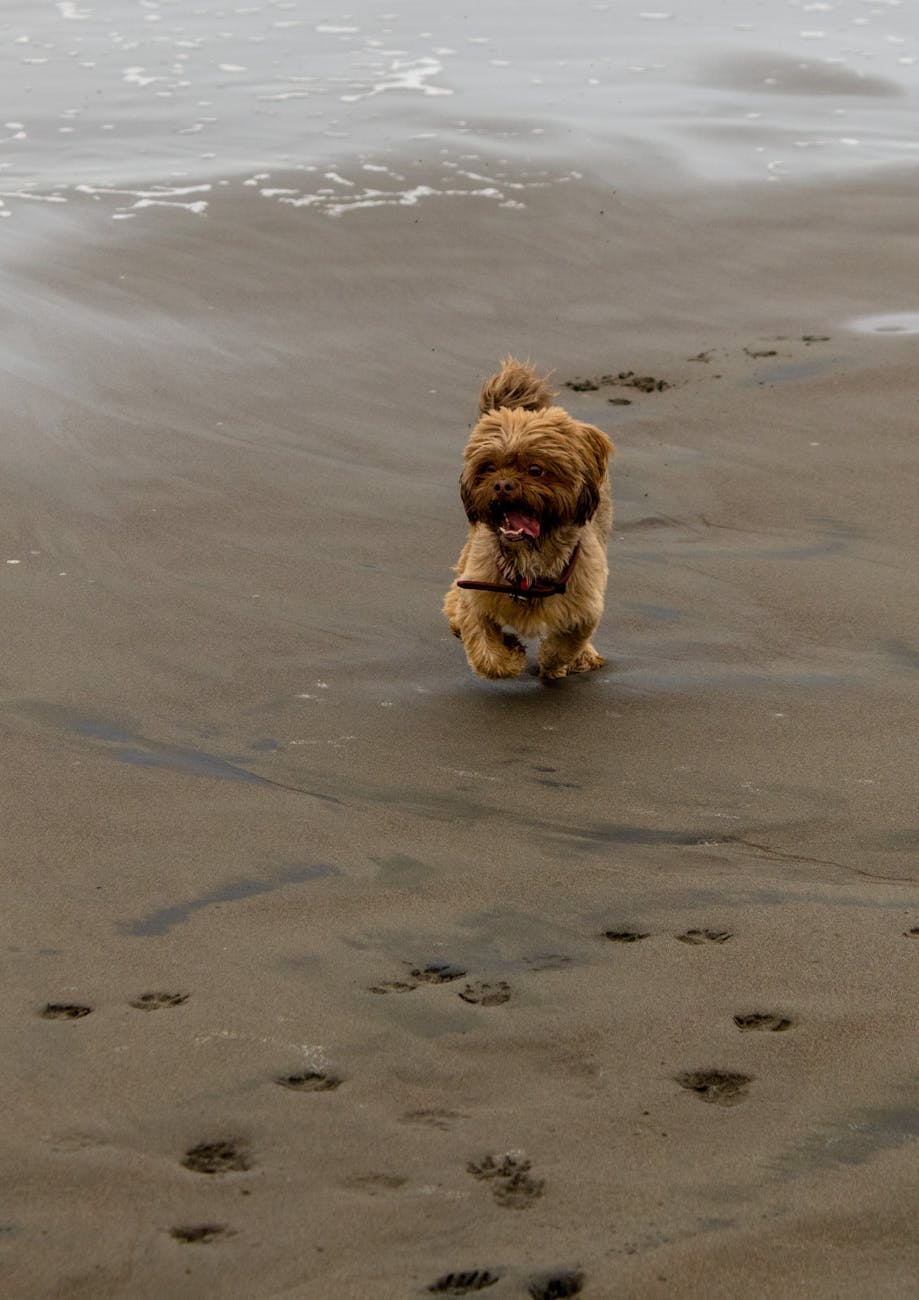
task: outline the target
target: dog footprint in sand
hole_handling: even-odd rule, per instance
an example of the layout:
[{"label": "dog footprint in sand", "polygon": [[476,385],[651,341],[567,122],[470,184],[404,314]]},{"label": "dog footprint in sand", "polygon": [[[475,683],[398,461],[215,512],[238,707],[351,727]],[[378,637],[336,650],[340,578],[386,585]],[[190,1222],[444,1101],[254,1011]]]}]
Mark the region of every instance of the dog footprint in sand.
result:
[{"label": "dog footprint in sand", "polygon": [[557,971],[565,969],[572,966],[573,958],[565,954],[549,952],[532,957],[528,957],[523,959],[525,965],[532,971],[536,972]]},{"label": "dog footprint in sand", "polygon": [[765,1013],[750,1013],[746,1014],[734,1015],[733,1020],[737,1028],[743,1032],[753,1031],[770,1032],[784,1032],[791,1028],[794,1022],[789,1018],[775,1014]]},{"label": "dog footprint in sand", "polygon": [[510,1152],[499,1156],[489,1155],[478,1161],[469,1162],[466,1170],[478,1179],[489,1182],[494,1198],[498,1204],[506,1208],[527,1209],[544,1193],[545,1181],[531,1175],[531,1162],[520,1153]]},{"label": "dog footprint in sand", "polygon": [[57,1020],[74,1020],[83,1018],[92,1012],[93,1008],[87,1005],[66,1003],[47,1003],[39,1013],[42,1018]]},{"label": "dog footprint in sand", "polygon": [[140,1010],[149,1011],[180,1006],[188,1001],[189,994],[178,992],[149,992],[141,995],[130,1002],[130,1006]]},{"label": "dog footprint in sand", "polygon": [[433,962],[424,966],[412,967],[405,979],[381,981],[369,987],[369,991],[377,994],[400,993],[412,991],[421,983],[438,984],[452,982],[468,974],[464,968],[445,962]]},{"label": "dog footprint in sand", "polygon": [[506,1004],[511,998],[511,986],[502,980],[494,983],[476,982],[469,984],[457,995],[467,1003],[488,1007]]},{"label": "dog footprint in sand", "polygon": [[451,982],[466,976],[467,972],[464,968],[445,962],[435,962],[419,968],[413,968],[410,972],[411,978],[419,982],[431,983],[436,984]]},{"label": "dog footprint in sand", "polygon": [[528,1293],[532,1300],[568,1300],[581,1294],[585,1280],[584,1273],[578,1270],[547,1274],[532,1278],[528,1286]]},{"label": "dog footprint in sand", "polygon": [[236,1139],[221,1139],[214,1141],[201,1143],[187,1150],[181,1162],[184,1167],[198,1173],[213,1175],[231,1172],[239,1172],[248,1170],[252,1163],[245,1144]]},{"label": "dog footprint in sand", "polygon": [[675,937],[681,942],[692,945],[713,944],[722,944],[734,937],[730,932],[710,929],[690,929]]},{"label": "dog footprint in sand", "polygon": [[625,929],[611,929],[603,932],[603,938],[611,942],[620,943],[633,943],[641,941],[649,937],[649,933],[635,930]]},{"label": "dog footprint in sand", "polygon": [[412,991],[418,987],[416,982],[401,980],[392,980],[390,981],[382,981],[375,985],[368,987],[370,992],[377,994],[402,993]]},{"label": "dog footprint in sand", "polygon": [[275,1081],[278,1085],[290,1090],[302,1092],[322,1092],[336,1090],[343,1082],[340,1076],[334,1074],[310,1070],[277,1076]]},{"label": "dog footprint in sand", "polygon": [[462,1296],[482,1291],[492,1286],[500,1280],[501,1273],[488,1269],[475,1269],[466,1271],[448,1273],[439,1278],[427,1288],[428,1293],[435,1295]]},{"label": "dog footprint in sand", "polygon": [[186,1244],[193,1244],[210,1242],[221,1236],[233,1235],[225,1225],[207,1223],[203,1224],[186,1225],[175,1227],[170,1230],[170,1235],[175,1239]]},{"label": "dog footprint in sand", "polygon": [[745,1099],[748,1087],[752,1080],[751,1076],[738,1073],[710,1070],[685,1072],[675,1077],[676,1081],[682,1087],[695,1093],[704,1101],[723,1106],[730,1106]]},{"label": "dog footprint in sand", "polygon": [[416,1124],[445,1131],[453,1127],[456,1121],[468,1118],[466,1113],[445,1108],[431,1108],[427,1109],[419,1109],[405,1112],[401,1117],[401,1123]]}]

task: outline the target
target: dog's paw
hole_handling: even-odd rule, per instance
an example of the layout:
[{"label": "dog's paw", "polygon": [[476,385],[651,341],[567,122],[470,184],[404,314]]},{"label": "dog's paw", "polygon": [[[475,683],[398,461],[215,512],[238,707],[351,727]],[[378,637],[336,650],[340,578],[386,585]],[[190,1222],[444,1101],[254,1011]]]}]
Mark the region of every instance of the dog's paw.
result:
[{"label": "dog's paw", "polygon": [[587,644],[570,659],[564,658],[564,650],[554,646],[545,646],[540,658],[540,677],[547,681],[556,680],[571,674],[591,671],[601,668],[605,662],[591,644]]},{"label": "dog's paw", "polygon": [[604,666],[605,660],[591,645],[582,650],[568,666],[568,673],[593,671]]},{"label": "dog's paw", "polygon": [[526,669],[526,654],[523,648],[506,648],[501,652],[494,652],[485,657],[473,659],[471,656],[469,660],[471,666],[476,674],[487,679],[494,680],[512,678],[518,676]]}]

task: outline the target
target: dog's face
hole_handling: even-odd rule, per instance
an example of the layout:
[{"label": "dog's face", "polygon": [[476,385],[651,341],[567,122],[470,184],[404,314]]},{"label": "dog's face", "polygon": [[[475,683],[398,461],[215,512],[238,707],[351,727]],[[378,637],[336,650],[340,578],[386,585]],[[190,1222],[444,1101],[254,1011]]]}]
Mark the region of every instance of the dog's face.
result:
[{"label": "dog's face", "polygon": [[586,524],[597,508],[612,446],[605,433],[574,420],[560,406],[537,410],[501,408],[483,416],[473,430],[466,448],[460,484],[461,496],[469,521],[489,525],[504,546],[537,546],[540,539],[561,526]]}]

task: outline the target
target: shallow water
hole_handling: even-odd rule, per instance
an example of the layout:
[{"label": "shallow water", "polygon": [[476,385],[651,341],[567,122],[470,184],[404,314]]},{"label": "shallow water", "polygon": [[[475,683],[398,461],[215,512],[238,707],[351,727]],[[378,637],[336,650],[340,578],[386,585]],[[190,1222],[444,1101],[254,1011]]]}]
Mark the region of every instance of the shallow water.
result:
[{"label": "shallow water", "polygon": [[201,216],[226,184],[244,181],[270,201],[320,207],[334,215],[368,205],[422,202],[433,193],[458,192],[510,206],[523,203],[531,186],[574,179],[583,168],[612,183],[658,185],[678,178],[716,182],[799,180],[914,160],[919,152],[914,126],[919,90],[919,24],[911,7],[896,0],[721,5],[701,0],[661,8],[619,3],[537,4],[526,7],[476,0],[455,13],[415,1],[391,6],[362,2],[340,13],[289,0],[227,7],[162,0],[67,0],[41,7],[21,2],[5,6],[0,41],[5,110],[0,137],[0,213],[25,219],[34,202],[62,203],[79,191],[107,205],[122,220],[167,204]]}]

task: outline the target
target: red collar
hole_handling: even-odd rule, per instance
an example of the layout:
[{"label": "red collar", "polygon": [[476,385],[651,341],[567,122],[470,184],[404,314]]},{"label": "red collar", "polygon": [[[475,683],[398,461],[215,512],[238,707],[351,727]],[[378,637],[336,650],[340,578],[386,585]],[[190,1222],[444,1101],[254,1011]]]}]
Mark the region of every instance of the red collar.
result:
[{"label": "red collar", "polygon": [[575,546],[564,570],[558,579],[539,580],[531,584],[522,576],[509,583],[499,583],[462,579],[456,580],[456,586],[463,589],[483,590],[506,594],[524,600],[545,598],[557,594],[565,594],[568,582],[575,567],[580,549],[580,541]]}]

